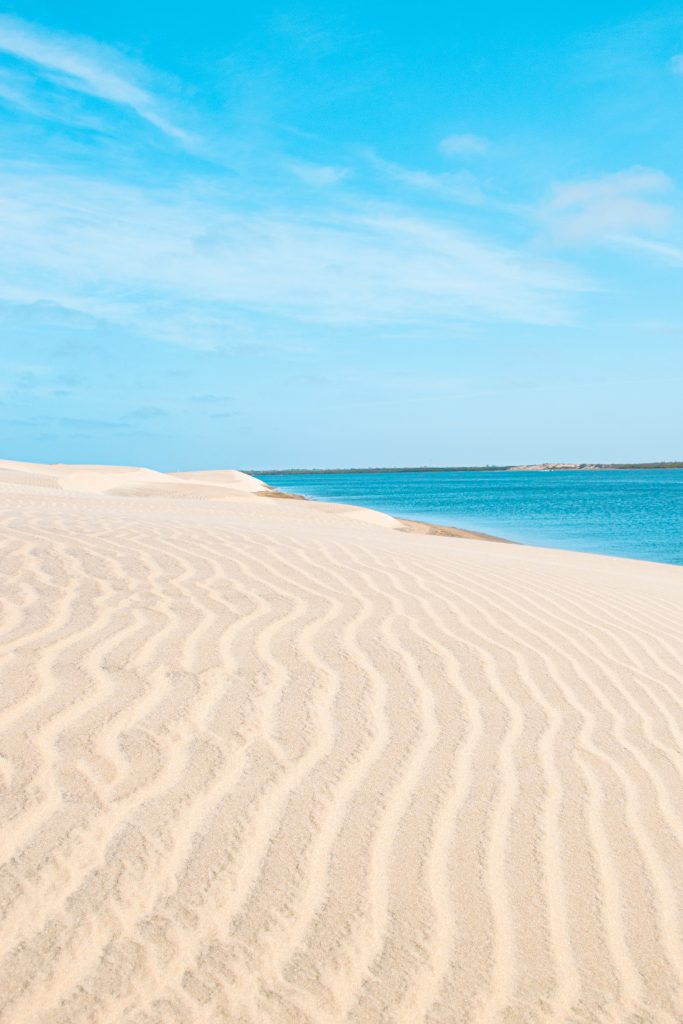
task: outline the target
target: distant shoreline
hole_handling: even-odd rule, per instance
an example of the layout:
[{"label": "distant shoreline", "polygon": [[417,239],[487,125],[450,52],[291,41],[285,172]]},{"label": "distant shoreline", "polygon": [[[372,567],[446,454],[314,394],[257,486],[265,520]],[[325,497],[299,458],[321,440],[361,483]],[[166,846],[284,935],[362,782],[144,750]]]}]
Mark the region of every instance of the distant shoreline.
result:
[{"label": "distant shoreline", "polygon": [[243,470],[253,476],[275,476],[299,474],[316,475],[324,475],[348,473],[361,474],[451,472],[507,472],[522,471],[545,472],[611,470],[664,469],[683,469],[683,461],[679,462],[667,462],[608,464],[591,463],[573,464],[551,463],[528,465],[447,466],[383,467],[321,468],[261,469]]}]

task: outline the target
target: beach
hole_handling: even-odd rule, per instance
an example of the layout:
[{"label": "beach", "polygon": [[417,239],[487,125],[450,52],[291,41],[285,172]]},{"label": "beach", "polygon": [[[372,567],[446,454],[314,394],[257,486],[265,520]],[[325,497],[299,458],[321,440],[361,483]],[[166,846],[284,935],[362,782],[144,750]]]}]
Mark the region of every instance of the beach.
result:
[{"label": "beach", "polygon": [[0,1023],[7,1024],[667,1024],[683,1021],[683,568],[418,530],[382,512],[317,501],[277,500],[261,482],[232,471],[163,474],[133,467],[51,466],[0,461],[0,809]]}]

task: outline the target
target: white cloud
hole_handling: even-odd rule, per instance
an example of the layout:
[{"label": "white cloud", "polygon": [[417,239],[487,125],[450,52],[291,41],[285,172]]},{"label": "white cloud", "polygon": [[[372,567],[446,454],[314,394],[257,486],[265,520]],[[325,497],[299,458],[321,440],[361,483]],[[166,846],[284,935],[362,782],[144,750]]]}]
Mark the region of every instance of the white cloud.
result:
[{"label": "white cloud", "polygon": [[[351,176],[350,168],[279,155],[275,160],[267,149],[244,158],[245,173],[235,172],[221,189],[217,175],[200,166],[177,187],[148,164],[145,187],[110,183],[84,172],[59,173],[59,165],[37,155],[28,162],[8,163],[0,179],[0,218],[5,243],[0,258],[0,299],[13,304],[10,316],[30,327],[41,319],[115,325],[157,339],[198,347],[271,341],[289,346],[305,344],[310,325],[355,325],[421,332],[426,326],[486,321],[556,324],[571,320],[572,294],[589,286],[572,268],[529,253],[521,242],[504,244],[459,228],[450,209],[447,223],[419,210],[420,197],[402,190],[402,205],[389,206],[361,192],[359,164],[354,180],[355,194],[330,187]],[[0,50],[13,58],[0,86],[6,100],[21,105],[30,116],[87,119],[104,115],[98,104],[86,104],[82,97],[94,97],[135,114],[173,138],[186,143],[187,135],[167,116],[160,88],[150,89],[148,72],[112,49],[0,15]],[[436,174],[370,157],[377,171],[408,188],[473,207],[485,201],[478,183],[468,171]],[[467,134],[453,137],[441,144],[451,153],[484,152],[486,140]],[[318,190],[318,194],[292,187],[291,175]],[[27,71],[37,69],[40,86],[32,93]],[[115,160],[99,165],[103,174],[117,174]]]},{"label": "white cloud", "polygon": [[683,266],[683,248],[634,236],[621,236],[618,240],[624,245],[635,249],[639,249],[663,258],[667,262],[673,265]]},{"label": "white cloud", "polygon": [[681,75],[683,75],[683,53],[676,55],[672,57],[671,62],[671,66],[674,73]]},{"label": "white cloud", "polygon": [[441,153],[449,157],[456,156],[467,156],[480,155],[484,153],[489,149],[490,143],[485,137],[469,133],[459,134],[450,135],[441,140],[438,147]]},{"label": "white cloud", "polygon": [[622,242],[629,237],[633,243],[643,232],[646,236],[660,234],[667,229],[671,214],[670,208],[661,199],[661,195],[672,189],[672,182],[666,175],[656,170],[644,168],[633,168],[593,179],[556,184],[539,211],[541,221],[556,240],[566,243],[607,243]]},{"label": "white cloud", "polygon": [[97,319],[76,309],[71,309],[57,302],[48,300],[35,300],[28,302],[13,302],[0,300],[0,324],[7,327],[19,326],[25,328],[43,327],[77,329],[90,329],[101,325]]},{"label": "white cloud", "polygon": [[112,49],[87,40],[49,31],[7,15],[0,15],[0,51],[37,68],[40,75],[61,86],[129,109],[163,133],[182,143],[190,142],[189,135],[165,116],[158,101],[154,95],[135,81],[143,75],[141,69]]},{"label": "white cloud", "polygon": [[18,76],[5,73],[2,73],[0,80],[0,99],[8,103],[21,108],[31,114],[37,114],[38,110],[35,104],[31,103],[23,82]]},{"label": "white cloud", "polygon": [[28,72],[20,73],[6,69],[0,69],[0,102],[15,108],[32,119],[52,121],[101,132],[105,126],[104,120],[96,114],[84,111],[76,95],[69,93],[68,97],[56,90],[41,90],[37,76]]},{"label": "white cloud", "polygon": [[335,184],[351,175],[348,168],[321,165],[300,161],[289,161],[286,166],[294,175],[306,184],[317,187]]},{"label": "white cloud", "polygon": [[[154,336],[195,345],[228,341],[236,318],[277,317],[287,334],[298,324],[406,326],[470,321],[513,321],[543,325],[569,321],[568,296],[587,284],[566,266],[478,238],[428,218],[367,200],[352,208],[329,207],[318,211],[231,206],[230,193],[208,192],[205,181],[185,190],[108,186],[92,180],[46,173],[34,177],[25,170],[0,178],[0,213],[7,256],[0,261],[3,298],[16,303],[48,299],[73,309]],[[210,325],[210,339],[201,334]]]},{"label": "white cloud", "polygon": [[419,169],[409,168],[383,159],[373,154],[368,154],[373,166],[393,180],[415,189],[430,192],[443,198],[450,199],[468,205],[476,206],[482,204],[485,197],[475,177],[468,170],[455,173],[434,173]]}]

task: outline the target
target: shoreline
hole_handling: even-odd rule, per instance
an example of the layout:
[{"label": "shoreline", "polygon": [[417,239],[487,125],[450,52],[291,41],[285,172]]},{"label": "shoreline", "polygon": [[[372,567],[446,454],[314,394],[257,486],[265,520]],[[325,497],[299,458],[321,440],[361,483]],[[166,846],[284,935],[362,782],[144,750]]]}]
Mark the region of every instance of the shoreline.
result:
[{"label": "shoreline", "polygon": [[[401,532],[435,536],[444,536],[514,545],[520,543],[512,540],[487,533],[433,523],[425,520],[416,520],[404,518],[390,513],[382,513],[391,517],[401,524]],[[261,497],[289,500],[297,500],[315,502],[319,503],[321,499],[311,498],[299,493],[281,491],[265,483],[267,489],[257,493]],[[380,511],[366,506],[359,506],[348,503],[347,508],[361,508],[368,511]]]}]

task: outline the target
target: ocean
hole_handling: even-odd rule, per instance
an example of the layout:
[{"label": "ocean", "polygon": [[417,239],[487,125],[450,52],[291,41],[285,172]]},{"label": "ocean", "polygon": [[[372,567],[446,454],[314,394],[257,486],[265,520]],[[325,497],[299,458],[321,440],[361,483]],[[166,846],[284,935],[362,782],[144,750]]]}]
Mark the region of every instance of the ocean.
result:
[{"label": "ocean", "polygon": [[683,565],[683,469],[654,470],[524,471],[340,473],[318,474],[305,473],[261,474],[261,479],[283,491],[299,493],[307,497],[365,506],[398,516],[489,533],[522,543]]}]

